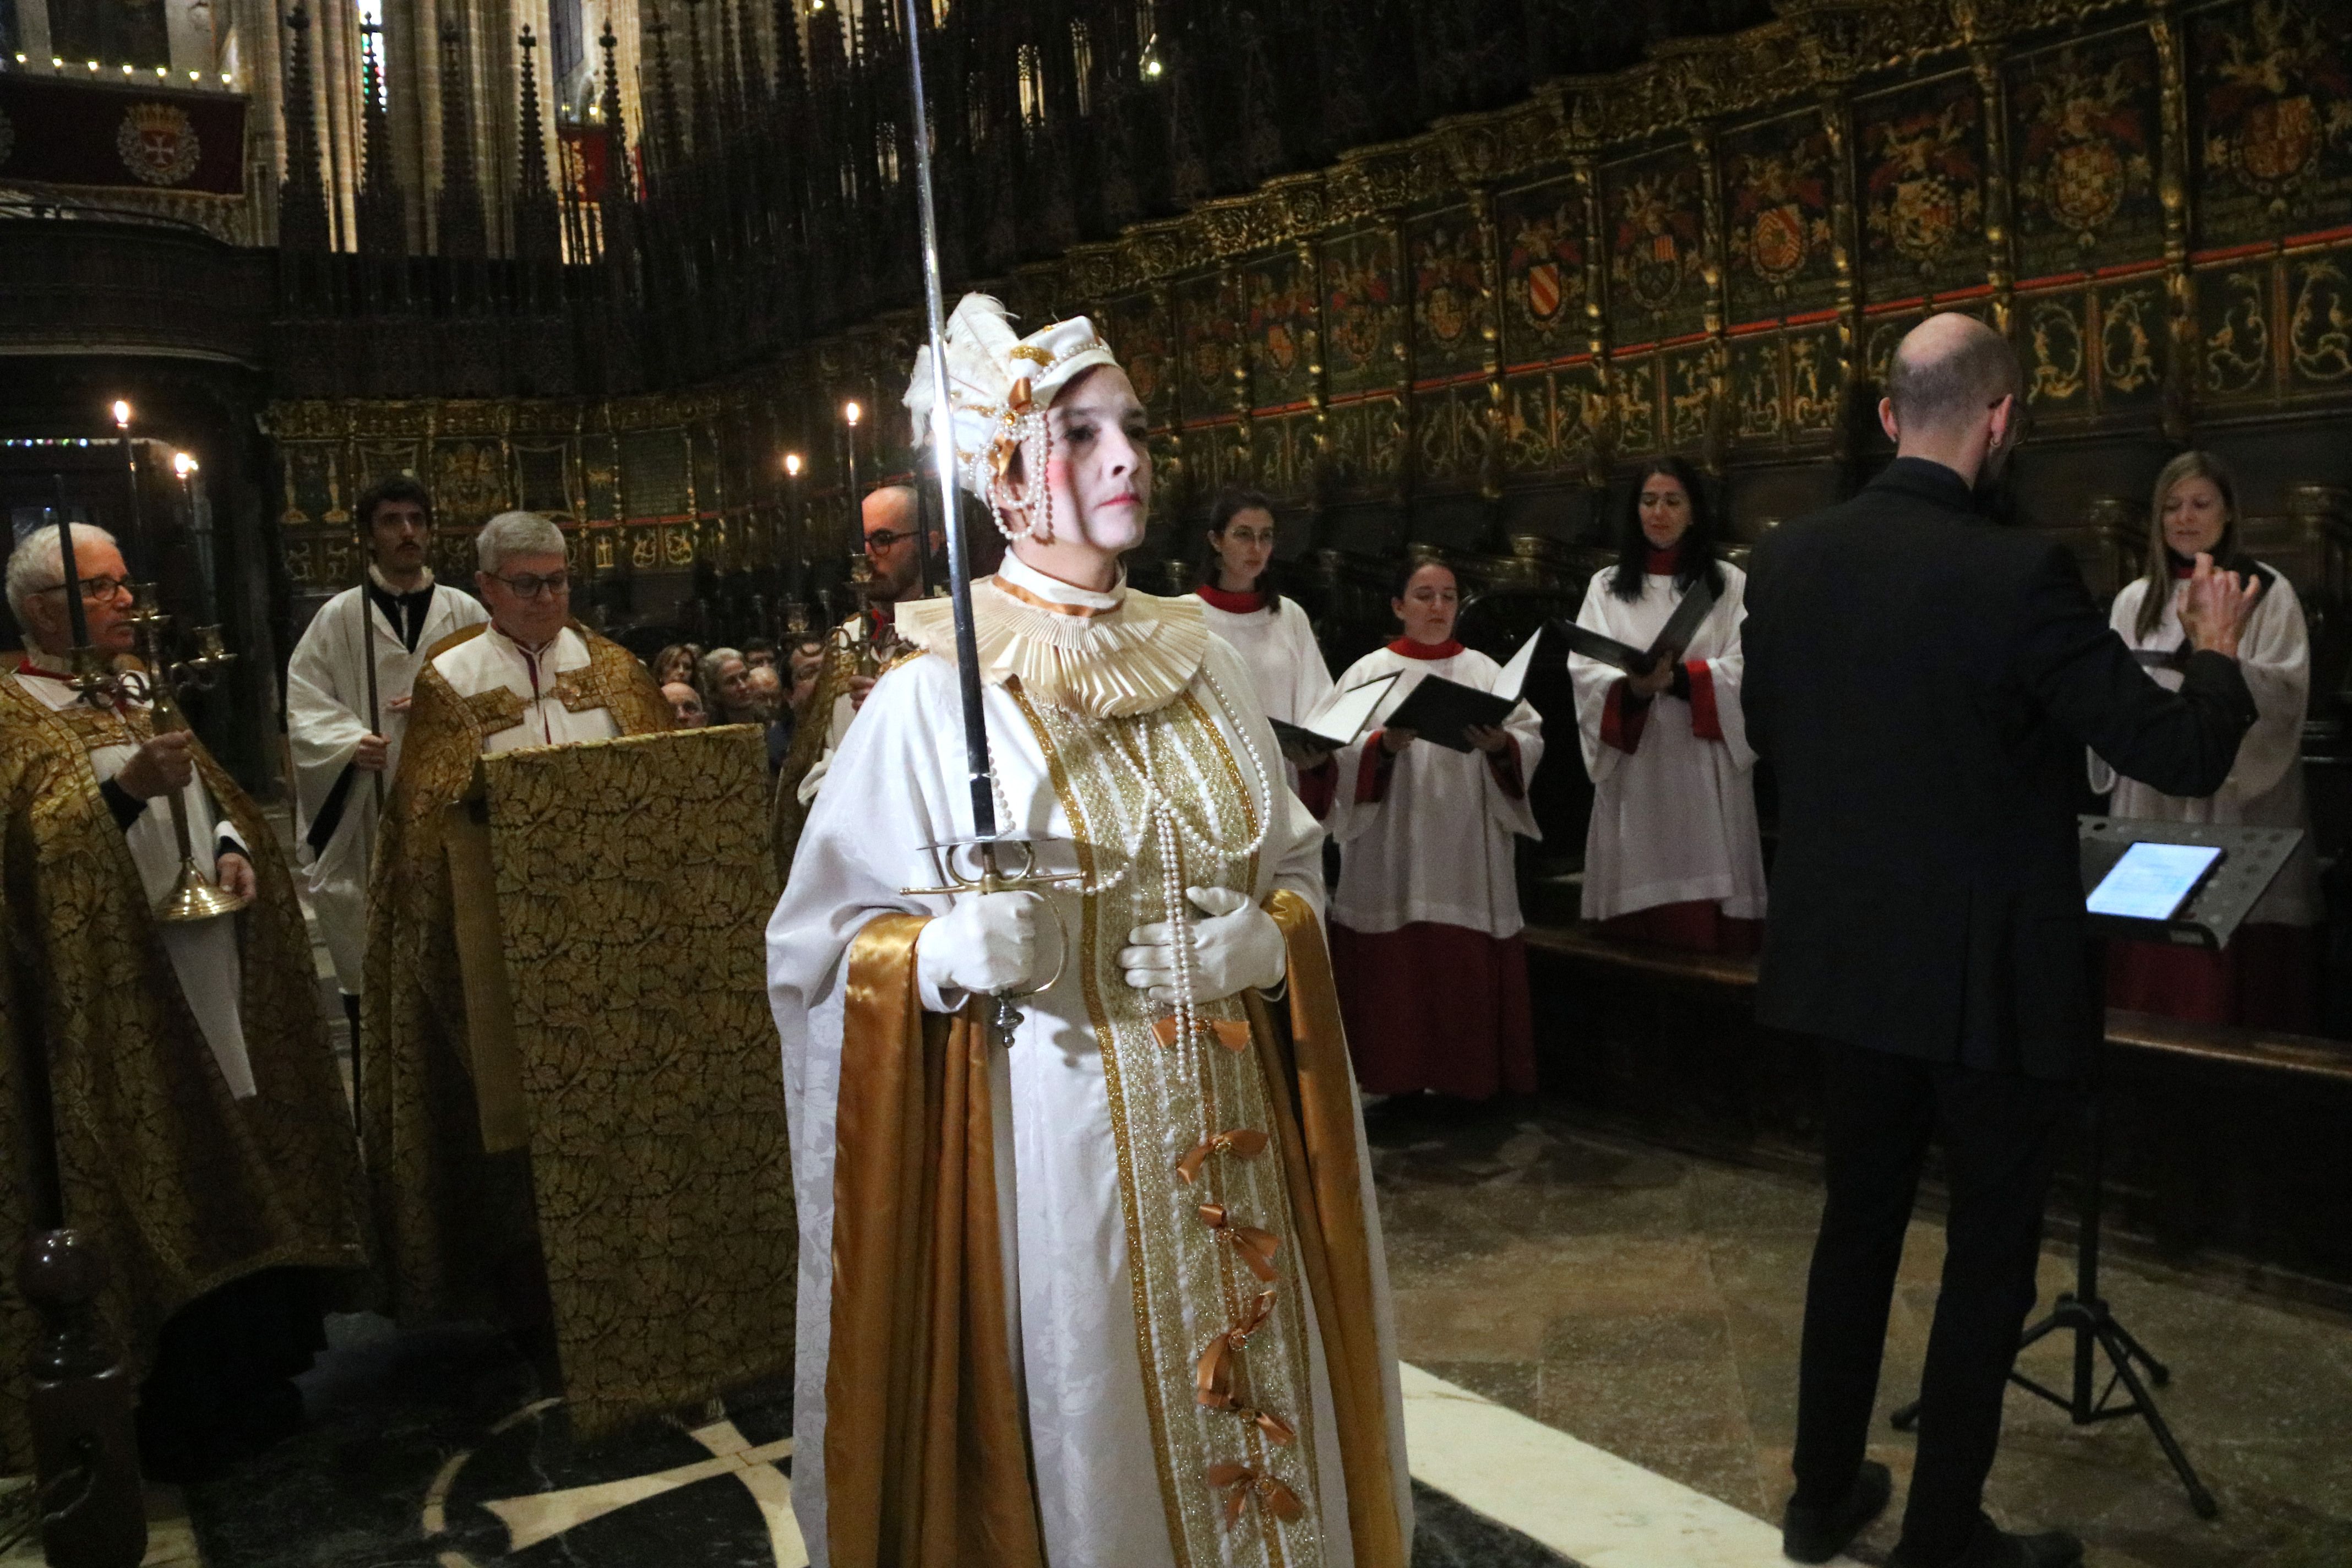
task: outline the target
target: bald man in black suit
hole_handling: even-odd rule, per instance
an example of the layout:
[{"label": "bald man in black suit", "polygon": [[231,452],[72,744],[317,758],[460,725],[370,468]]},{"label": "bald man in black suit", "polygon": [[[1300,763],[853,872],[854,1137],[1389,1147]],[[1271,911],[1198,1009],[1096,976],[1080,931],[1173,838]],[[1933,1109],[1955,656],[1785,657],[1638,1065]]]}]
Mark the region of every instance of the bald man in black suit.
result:
[{"label": "bald man in black suit", "polygon": [[1801,1563],[1826,1562],[1886,1504],[1891,1477],[1864,1456],[1896,1268],[1927,1142],[1942,1142],[1950,1187],[1945,1270],[1924,1372],[1916,1461],[1894,1568],[2062,1568],[2081,1559],[2081,1543],[2063,1532],[2013,1536],[1983,1517],[1980,1499],[1999,1436],[2003,1390],[2029,1310],[2052,1166],[2104,1022],[2089,967],[2074,817],[2085,746],[2168,795],[2201,795],[2221,786],[2255,710],[2234,655],[2257,588],[2200,561],[2182,615],[2196,650],[2177,694],[2152,681],[2110,629],[2064,547],[1981,517],[1975,489],[2000,473],[2018,433],[2019,365],[2007,342],[1971,317],[1947,312],[1912,331],[1892,361],[1881,416],[1899,456],[1853,500],[1781,528],[1754,551],[1748,581],[1744,709],[1750,740],[1779,777],[1780,830],[1757,1007],[1761,1022],[1821,1038],[1825,1069],[1826,1200],[1808,1285],[1792,1495],[1784,1520],[1784,1552]]}]

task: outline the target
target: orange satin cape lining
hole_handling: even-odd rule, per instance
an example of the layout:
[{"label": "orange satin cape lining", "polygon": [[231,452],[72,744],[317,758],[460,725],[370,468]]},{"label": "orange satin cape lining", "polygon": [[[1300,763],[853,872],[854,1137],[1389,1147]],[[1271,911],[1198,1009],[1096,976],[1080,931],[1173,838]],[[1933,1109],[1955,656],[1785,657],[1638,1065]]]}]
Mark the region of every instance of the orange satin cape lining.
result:
[{"label": "orange satin cape lining", "polygon": [[[915,943],[925,917],[894,913],[869,921],[850,947],[836,1134],[835,1201],[824,1457],[829,1546],[837,1568],[1043,1568],[1045,1561],[1018,1390],[1012,1373],[994,1175],[993,1126],[985,1032],[971,1015],[925,1016],[915,979]],[[1279,890],[1267,903],[1288,944],[1290,1039],[1286,1043],[1258,998],[1247,998],[1261,1066],[1267,1076],[1305,1272],[1325,1347],[1359,1568],[1406,1568],[1394,1484],[1347,1049],[1319,921],[1303,898]]]},{"label": "orange satin cape lining", "polygon": [[851,943],[844,1025],[843,1072],[837,1114],[832,1303],[824,1450],[831,1559],[843,1568],[1045,1568],[1027,1447],[1012,1367],[998,1227],[994,1144],[985,1030],[971,1016],[926,1016],[916,981],[916,939],[927,917],[892,913],[868,922]]}]

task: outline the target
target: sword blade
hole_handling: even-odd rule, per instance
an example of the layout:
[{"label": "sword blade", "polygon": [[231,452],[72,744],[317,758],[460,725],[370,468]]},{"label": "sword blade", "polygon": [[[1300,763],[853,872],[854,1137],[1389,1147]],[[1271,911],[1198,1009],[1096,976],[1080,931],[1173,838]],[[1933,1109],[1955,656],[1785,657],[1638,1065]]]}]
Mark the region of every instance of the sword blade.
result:
[{"label": "sword blade", "polygon": [[933,466],[946,532],[959,687],[966,747],[975,837],[983,841],[996,837],[995,791],[977,658],[968,549],[957,493],[956,452],[945,350],[946,321],[932,174],[930,135],[921,50],[923,0],[901,0],[911,102],[911,120],[932,395],[930,416]]}]

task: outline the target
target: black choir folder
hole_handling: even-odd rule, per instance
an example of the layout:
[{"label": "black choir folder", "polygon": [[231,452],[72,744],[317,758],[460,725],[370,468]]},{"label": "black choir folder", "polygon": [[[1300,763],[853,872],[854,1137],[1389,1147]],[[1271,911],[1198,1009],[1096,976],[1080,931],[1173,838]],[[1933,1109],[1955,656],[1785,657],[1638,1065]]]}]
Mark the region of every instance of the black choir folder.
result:
[{"label": "black choir folder", "polygon": [[1312,714],[1297,723],[1276,719],[1270,721],[1285,757],[1297,764],[1303,759],[1339,750],[1355,740],[1398,677],[1392,672],[1355,687],[1329,694]]},{"label": "black choir folder", "polygon": [[1538,628],[1503,668],[1492,690],[1483,690],[1433,674],[1426,676],[1386,719],[1384,728],[1412,730],[1419,738],[1464,753],[1475,750],[1465,732],[1468,728],[1498,726],[1517,703],[1543,628]]},{"label": "black choir folder", "polygon": [[1660,658],[1686,650],[1717,600],[1704,575],[1688,591],[1646,651],[1573,623],[1557,620],[1549,623],[1567,643],[1571,652],[1636,676],[1651,674]]}]

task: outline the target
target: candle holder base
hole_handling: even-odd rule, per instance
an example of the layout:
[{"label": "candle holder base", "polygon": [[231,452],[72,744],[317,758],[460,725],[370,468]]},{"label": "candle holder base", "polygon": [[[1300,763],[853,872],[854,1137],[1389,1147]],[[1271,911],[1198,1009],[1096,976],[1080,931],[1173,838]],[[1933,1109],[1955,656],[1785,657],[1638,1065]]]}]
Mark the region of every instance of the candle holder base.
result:
[{"label": "candle holder base", "polygon": [[153,907],[152,917],[161,923],[193,923],[231,914],[245,909],[251,900],[220,888],[192,858],[184,860],[173,889]]}]

